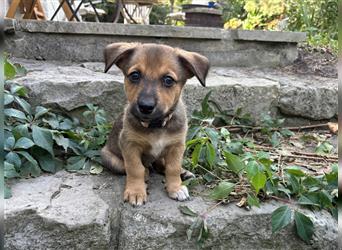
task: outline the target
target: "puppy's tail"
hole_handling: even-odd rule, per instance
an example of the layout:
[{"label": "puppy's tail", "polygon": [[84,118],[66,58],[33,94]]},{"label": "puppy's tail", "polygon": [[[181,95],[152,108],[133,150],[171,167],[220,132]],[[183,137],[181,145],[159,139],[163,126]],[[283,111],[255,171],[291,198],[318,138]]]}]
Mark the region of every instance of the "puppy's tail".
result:
[{"label": "puppy's tail", "polygon": [[126,173],[124,166],[124,161],[114,154],[105,146],[101,151],[101,155],[102,161],[103,166],[110,170],[111,171],[116,174],[120,174],[122,175],[126,174]]}]

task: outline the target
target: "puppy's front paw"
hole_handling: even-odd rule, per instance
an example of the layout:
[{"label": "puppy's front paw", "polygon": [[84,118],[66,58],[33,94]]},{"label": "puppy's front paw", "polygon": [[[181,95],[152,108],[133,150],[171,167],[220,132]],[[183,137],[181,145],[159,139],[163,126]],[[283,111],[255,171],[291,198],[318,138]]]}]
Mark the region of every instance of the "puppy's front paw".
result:
[{"label": "puppy's front paw", "polygon": [[184,201],[189,199],[190,198],[189,193],[187,187],[182,185],[178,191],[174,192],[168,192],[169,197],[176,200],[180,201]]},{"label": "puppy's front paw", "polygon": [[144,205],[147,200],[147,196],[146,189],[142,189],[132,188],[127,187],[124,193],[124,199],[125,203],[127,200],[131,205],[135,206],[139,206]]}]

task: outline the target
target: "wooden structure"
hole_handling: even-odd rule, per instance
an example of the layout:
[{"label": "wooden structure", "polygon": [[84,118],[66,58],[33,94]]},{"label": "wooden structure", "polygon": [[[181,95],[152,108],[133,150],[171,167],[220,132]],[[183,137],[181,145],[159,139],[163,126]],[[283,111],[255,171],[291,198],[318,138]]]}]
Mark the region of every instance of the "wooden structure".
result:
[{"label": "wooden structure", "polygon": [[6,15],[7,18],[14,18],[18,8],[20,8],[20,12],[25,15],[23,15],[23,19],[31,19],[42,20],[46,20],[46,17],[41,3],[40,0],[12,0]]},{"label": "wooden structure", "polygon": [[182,9],[185,14],[185,25],[188,26],[209,27],[223,27],[222,12],[223,11],[218,9],[212,8],[210,8],[206,5],[188,4],[182,6]]}]

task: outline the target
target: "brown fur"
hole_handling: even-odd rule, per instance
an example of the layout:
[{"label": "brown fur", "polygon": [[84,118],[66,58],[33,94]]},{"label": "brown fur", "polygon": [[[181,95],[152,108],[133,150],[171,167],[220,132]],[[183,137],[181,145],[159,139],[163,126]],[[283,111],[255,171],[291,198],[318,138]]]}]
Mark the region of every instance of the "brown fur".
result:
[{"label": "brown fur", "polygon": [[[128,102],[123,115],[115,122],[107,143],[101,152],[104,165],[116,173],[127,174],[124,200],[128,201],[133,205],[140,205],[147,201],[145,178],[145,169],[154,164],[165,171],[166,189],[171,198],[182,200],[188,197],[187,188],[182,186],[180,176],[186,173],[181,166],[185,145],[185,140],[187,129],[186,111],[181,98],[182,89],[187,79],[195,75],[204,86],[209,66],[208,60],[199,54],[169,47],[164,45],[116,43],[106,46],[105,53],[106,72],[114,63],[122,70],[125,76],[124,86]],[[140,115],[136,108],[138,101],[142,94],[156,100],[155,110],[151,115],[156,117],[146,121],[149,127],[144,126],[145,117]],[[138,83],[131,82],[129,77],[132,72],[140,72],[141,78]],[[162,80],[166,75],[172,77],[175,83],[170,87],[166,87]],[[157,125],[152,127],[154,120]]]}]

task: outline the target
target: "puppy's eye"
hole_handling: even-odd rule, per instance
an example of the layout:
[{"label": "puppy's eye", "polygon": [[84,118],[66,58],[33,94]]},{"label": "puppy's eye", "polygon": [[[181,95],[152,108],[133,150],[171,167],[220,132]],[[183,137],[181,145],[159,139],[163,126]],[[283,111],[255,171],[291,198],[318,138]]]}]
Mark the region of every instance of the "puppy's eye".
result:
[{"label": "puppy's eye", "polygon": [[174,85],[175,81],[172,77],[168,76],[164,76],[162,80],[165,87],[170,87]]},{"label": "puppy's eye", "polygon": [[133,83],[139,83],[139,82],[141,78],[141,76],[140,72],[136,71],[133,72],[128,76],[129,80]]}]

